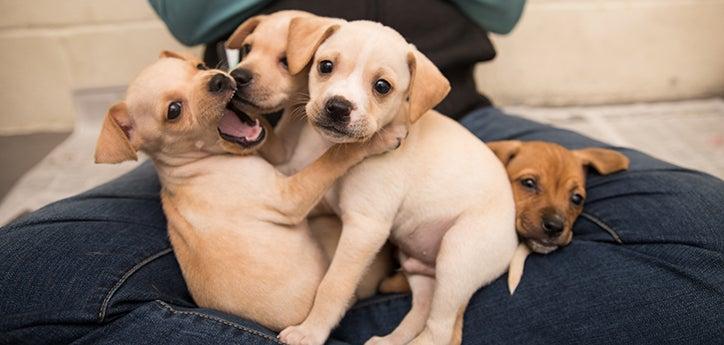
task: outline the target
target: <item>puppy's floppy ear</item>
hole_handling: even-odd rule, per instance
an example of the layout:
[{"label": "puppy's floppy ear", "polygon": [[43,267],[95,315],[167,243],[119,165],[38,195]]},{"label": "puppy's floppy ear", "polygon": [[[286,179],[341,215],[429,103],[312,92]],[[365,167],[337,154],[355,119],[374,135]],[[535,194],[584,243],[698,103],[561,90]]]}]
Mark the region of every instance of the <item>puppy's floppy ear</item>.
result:
[{"label": "puppy's floppy ear", "polygon": [[408,54],[407,58],[411,76],[408,94],[409,98],[409,115],[410,121],[414,123],[425,113],[433,108],[441,102],[449,92],[451,88],[449,82],[434,64],[425,56],[417,50],[414,46],[410,45],[411,50]]},{"label": "puppy's floppy ear", "polygon": [[308,17],[299,17],[291,19],[288,38],[287,51],[288,71],[293,75],[301,72],[312,59],[318,48],[321,44],[339,28],[344,20],[313,16]]},{"label": "puppy's floppy ear", "polygon": [[199,59],[190,54],[184,53],[165,50],[164,50],[159,54],[159,58],[173,58],[180,59],[186,61],[195,61]]},{"label": "puppy's floppy ear", "polygon": [[516,140],[506,140],[504,141],[495,141],[486,143],[488,146],[503,164],[504,166],[508,164],[511,159],[519,152],[523,142]]},{"label": "puppy's floppy ear", "polygon": [[600,175],[607,175],[616,172],[628,169],[629,165],[629,159],[624,155],[616,151],[600,148],[586,148],[584,149],[574,150],[573,153],[581,162],[585,166],[592,166]]},{"label": "puppy's floppy ear", "polygon": [[227,40],[224,47],[231,49],[237,49],[241,48],[244,40],[254,31],[261,21],[265,19],[268,15],[259,15],[250,18],[243,22],[231,35]]},{"label": "puppy's floppy ear", "polygon": [[132,130],[132,126],[125,101],[113,104],[106,114],[96,146],[95,155],[95,163],[118,163],[129,160],[137,160],[136,150],[132,146],[130,142],[130,133]]}]

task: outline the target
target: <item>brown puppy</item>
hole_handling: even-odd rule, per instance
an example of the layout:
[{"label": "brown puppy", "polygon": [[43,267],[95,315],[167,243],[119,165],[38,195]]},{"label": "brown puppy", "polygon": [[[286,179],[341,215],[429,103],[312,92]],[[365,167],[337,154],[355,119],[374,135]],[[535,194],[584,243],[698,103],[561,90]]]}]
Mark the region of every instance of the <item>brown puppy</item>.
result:
[{"label": "brown puppy", "polygon": [[[546,254],[569,244],[572,239],[572,228],[573,224],[582,211],[586,195],[585,186],[585,169],[592,166],[599,174],[606,175],[628,169],[629,159],[619,152],[600,148],[588,148],[571,151],[555,143],[536,141],[525,142],[514,140],[487,143],[489,147],[505,165],[513,189],[516,211],[516,231],[522,240],[515,252],[509,268],[508,283],[510,294],[514,292],[523,274],[524,262],[531,250],[537,253]],[[403,293],[411,291],[403,274],[398,273],[381,282],[379,291],[385,293]]]},{"label": "brown puppy", "polygon": [[509,141],[488,142],[489,146],[505,166],[513,188],[516,210],[516,231],[523,241],[516,251],[509,270],[509,289],[512,294],[521,279],[525,259],[531,250],[537,253],[546,254],[571,242],[573,224],[582,211],[586,196],[585,183],[585,169],[592,166],[601,176],[627,169],[629,164],[628,158],[622,154],[611,150],[599,148],[588,148],[571,151],[555,143],[536,141],[525,142],[514,140]]},{"label": "brown puppy", "polygon": [[[297,174],[287,177],[278,172],[267,161],[253,154],[272,136],[258,119],[239,110],[232,98],[236,90],[235,81],[223,71],[207,69],[198,59],[164,51],[160,60],[143,70],[128,88],[126,100],[111,107],[106,116],[96,148],[96,163],[114,163],[136,159],[136,151],[144,151],[154,163],[162,185],[161,199],[168,222],[169,237],[190,292],[198,305],[240,315],[276,331],[303,321],[311,308],[316,290],[329,263],[320,246],[310,232],[305,217],[336,179],[367,156],[382,153],[395,148],[406,134],[405,127],[393,128],[363,144],[336,146]],[[229,155],[228,150],[246,156]]]}]

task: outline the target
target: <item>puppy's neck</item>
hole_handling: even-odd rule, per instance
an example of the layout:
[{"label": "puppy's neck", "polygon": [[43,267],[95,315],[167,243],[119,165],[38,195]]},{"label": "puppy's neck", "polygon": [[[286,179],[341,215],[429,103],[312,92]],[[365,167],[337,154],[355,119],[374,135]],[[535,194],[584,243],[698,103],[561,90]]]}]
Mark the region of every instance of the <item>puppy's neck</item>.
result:
[{"label": "puppy's neck", "polygon": [[191,178],[203,175],[208,173],[208,166],[206,162],[215,155],[207,152],[195,151],[179,155],[172,156],[161,154],[152,155],[151,158],[154,163],[162,185],[166,188],[172,190],[179,186],[188,182]]}]

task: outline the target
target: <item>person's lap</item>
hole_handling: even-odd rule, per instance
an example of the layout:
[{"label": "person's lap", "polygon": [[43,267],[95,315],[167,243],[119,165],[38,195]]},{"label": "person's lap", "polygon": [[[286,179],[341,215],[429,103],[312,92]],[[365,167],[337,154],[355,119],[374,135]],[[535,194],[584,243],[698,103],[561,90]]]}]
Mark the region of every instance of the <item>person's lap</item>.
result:
[{"label": "person's lap", "polygon": [[[546,256],[533,255],[527,261],[525,275],[514,296],[509,296],[503,277],[474,295],[465,315],[464,340],[470,343],[624,343],[679,343],[683,340],[714,343],[721,332],[724,278],[721,272],[723,260],[724,183],[716,178],[661,162],[638,152],[624,149],[632,162],[630,171],[605,177],[590,175],[585,213],[575,225],[572,245]],[[195,306],[186,288],[167,239],[165,224],[158,197],[159,183],[152,166],[146,164],[130,174],[81,195],[52,204],[0,230],[0,313],[0,341],[27,343],[197,343],[277,343],[273,333],[240,318]],[[555,141],[572,148],[604,145],[577,134],[506,115],[491,107],[470,114],[461,122],[484,140],[517,139]],[[409,296],[387,294],[357,303],[334,332],[333,338],[350,343],[360,343],[369,337],[391,331],[409,309]]]}]

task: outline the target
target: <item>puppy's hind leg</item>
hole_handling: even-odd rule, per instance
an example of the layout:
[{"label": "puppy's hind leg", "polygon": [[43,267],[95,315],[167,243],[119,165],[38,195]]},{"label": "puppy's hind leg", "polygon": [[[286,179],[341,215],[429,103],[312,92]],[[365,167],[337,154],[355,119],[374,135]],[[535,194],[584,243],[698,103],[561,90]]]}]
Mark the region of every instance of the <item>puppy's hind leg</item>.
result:
[{"label": "puppy's hind leg", "polygon": [[368,340],[364,345],[381,345],[406,344],[412,340],[415,336],[421,332],[429,315],[435,282],[434,278],[428,276],[418,275],[406,275],[408,281],[412,292],[412,308],[393,332],[383,337],[374,337]]},{"label": "puppy's hind leg", "polygon": [[475,291],[503,274],[506,270],[517,244],[517,239],[514,228],[514,212],[496,212],[496,209],[462,215],[443,238],[436,262],[436,282],[430,314],[424,330],[409,344],[433,344],[438,345],[461,344],[462,315],[469,300]]}]

